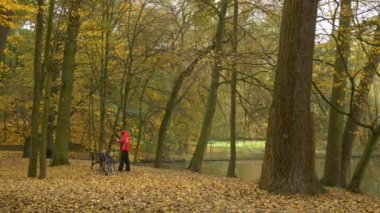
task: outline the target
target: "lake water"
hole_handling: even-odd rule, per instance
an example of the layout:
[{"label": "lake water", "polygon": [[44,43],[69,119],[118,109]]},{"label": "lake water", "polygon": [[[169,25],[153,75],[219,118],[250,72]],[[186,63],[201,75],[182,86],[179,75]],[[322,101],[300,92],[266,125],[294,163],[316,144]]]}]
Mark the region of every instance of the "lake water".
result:
[{"label": "lake water", "polygon": [[[364,193],[372,195],[380,198],[380,158],[373,158],[364,176],[362,184],[361,189]],[[236,167],[236,174],[239,179],[244,180],[251,180],[255,181],[259,179],[261,170],[262,162],[261,160],[252,160],[248,161],[238,161]],[[210,175],[221,176],[225,176],[227,171],[228,165],[228,161],[204,161],[202,167],[202,173]],[[323,175],[324,161],[323,159],[316,159],[316,171],[319,179]],[[185,168],[189,163],[171,163],[169,166],[170,168],[181,169]],[[359,162],[359,158],[353,158],[352,161],[352,169]]]}]

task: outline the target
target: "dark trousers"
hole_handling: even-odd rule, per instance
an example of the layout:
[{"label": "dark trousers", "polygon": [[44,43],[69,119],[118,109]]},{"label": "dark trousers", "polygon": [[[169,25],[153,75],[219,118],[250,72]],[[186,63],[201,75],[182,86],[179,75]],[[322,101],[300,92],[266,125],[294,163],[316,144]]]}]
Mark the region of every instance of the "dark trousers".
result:
[{"label": "dark trousers", "polygon": [[127,151],[121,151],[121,157],[119,165],[118,171],[123,171],[124,166],[124,162],[126,165],[126,171],[130,171],[130,167],[129,152]]}]

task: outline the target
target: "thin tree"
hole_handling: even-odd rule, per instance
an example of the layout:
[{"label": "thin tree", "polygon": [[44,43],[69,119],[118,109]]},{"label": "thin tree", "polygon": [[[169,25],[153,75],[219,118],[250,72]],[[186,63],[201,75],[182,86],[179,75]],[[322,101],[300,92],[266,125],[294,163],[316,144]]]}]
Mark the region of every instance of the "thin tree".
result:
[{"label": "thin tree", "polygon": [[364,174],[368,166],[371,157],[373,152],[374,152],[375,148],[380,136],[380,125],[376,125],[378,126],[375,129],[371,129],[371,135],[367,142],[363,153],[356,168],[355,169],[352,178],[348,187],[349,190],[355,192],[361,192],[360,189],[360,185],[361,185]]},{"label": "thin tree", "polygon": [[45,87],[45,91],[44,104],[43,113],[42,128],[41,133],[42,131],[42,136],[40,148],[40,171],[39,178],[42,179],[46,177],[46,154],[48,139],[48,129],[50,113],[50,99],[51,93],[52,71],[52,64],[51,41],[51,37],[55,4],[55,0],[50,0],[49,5],[47,28],[45,42],[45,54],[44,58],[45,72],[45,82],[44,80]]},{"label": "thin tree", "polygon": [[140,32],[141,28],[141,24],[140,22],[142,18],[143,12],[148,2],[147,0],[143,0],[145,1],[142,3],[135,22],[132,28],[132,32],[130,32],[131,19],[132,6],[130,6],[128,14],[128,22],[127,27],[128,31],[127,42],[128,46],[127,51],[127,59],[124,64],[124,71],[122,80],[121,84],[124,89],[124,92],[122,92],[121,102],[122,124],[123,129],[127,129],[127,107],[129,98],[129,94],[131,89],[131,85],[133,74],[132,66],[134,62],[134,48],[137,42],[137,37]]},{"label": "thin tree", "polygon": [[[364,114],[364,105],[368,103],[369,92],[380,61],[380,46],[373,46],[370,51],[368,61],[363,71],[363,77],[361,80],[357,89],[358,93],[354,98],[351,113],[352,117],[348,118],[345,126],[343,148],[341,170],[342,173],[341,180],[343,186],[349,186],[349,189],[353,191],[359,191],[360,186],[364,172],[368,164],[372,152],[380,134],[380,125],[371,129],[371,135],[367,142],[365,149],[355,170],[349,185],[348,185],[350,162],[354,140],[354,134],[352,134],[358,130],[358,124],[353,119],[361,120]],[[380,44],[380,25],[377,24],[374,37],[374,44]],[[376,121],[372,125],[376,125]]]},{"label": "thin tree", "polygon": [[165,112],[159,128],[157,145],[156,152],[154,167],[159,168],[161,167],[164,145],[165,147],[165,142],[172,115],[176,106],[180,103],[181,99],[178,97],[184,81],[191,75],[200,59],[204,57],[205,55],[211,51],[211,47],[198,56],[187,66],[185,70],[180,73],[175,82],[171,92],[170,96],[166,105]]},{"label": "thin tree", "polygon": [[142,139],[144,125],[146,121],[149,114],[149,112],[146,112],[144,116],[143,113],[143,107],[144,95],[145,97],[147,87],[151,79],[154,72],[154,70],[147,78],[142,86],[142,90],[139,96],[139,118],[138,131],[137,142],[135,148],[135,150],[133,162],[137,162],[140,144],[141,144],[141,137]]},{"label": "thin tree", "polygon": [[265,148],[265,155],[259,184],[260,188],[276,193],[293,194],[297,193],[308,194],[314,194],[322,192],[323,188],[317,179],[315,172],[315,147],[313,137],[312,117],[310,110],[310,95],[312,79],[312,64],[314,45],[318,0],[312,0],[308,1],[300,0],[285,0],[283,6],[279,48],[276,73],[275,77],[273,99],[269,117],[267,135],[267,140]]},{"label": "thin tree", "polygon": [[230,157],[227,174],[228,177],[236,177],[236,171],[235,173],[236,165],[236,106],[237,74],[236,65],[237,55],[238,37],[237,39],[238,29],[238,0],[234,0],[234,10],[233,21],[232,44],[232,56],[233,56],[231,72],[232,72],[231,85],[231,99],[230,130]]},{"label": "thin tree", "polygon": [[[335,71],[333,79],[333,83],[331,97],[331,102],[337,109],[344,109],[345,96],[346,92],[347,78],[346,72],[347,72],[350,53],[350,26],[352,17],[351,6],[351,0],[342,0],[341,2],[339,20],[339,26],[336,41]],[[335,110],[334,108],[330,107],[329,122],[328,134],[325,161],[324,174],[322,181],[325,185],[332,186],[338,186],[340,178],[340,171],[342,144],[342,139],[344,127],[344,115]]]},{"label": "thin tree", "polygon": [[38,10],[36,20],[36,34],[34,58],[34,75],[33,104],[31,122],[31,154],[29,162],[28,171],[28,177],[37,177],[37,159],[39,139],[39,122],[40,106],[41,92],[42,70],[42,59],[43,37],[43,22],[44,16],[43,12],[44,0],[37,0]]},{"label": "thin tree", "polygon": [[109,25],[110,19],[110,4],[108,0],[104,0],[106,1],[103,1],[103,12],[102,19],[106,24],[106,32],[102,31],[102,44],[101,65],[100,88],[99,92],[100,94],[100,118],[99,141],[99,150],[100,152],[103,148],[103,144],[105,143],[105,127],[106,105],[106,97],[107,87],[108,71],[108,67],[110,47],[110,35],[112,31],[111,30]]},{"label": "thin tree", "polygon": [[61,165],[68,164],[69,161],[68,156],[68,146],[70,138],[70,117],[73,86],[73,78],[75,66],[75,56],[77,43],[76,39],[78,34],[80,24],[79,19],[79,9],[81,0],[69,0],[69,11],[67,29],[67,37],[65,41],[64,55],[63,59],[61,87],[59,101],[57,122],[56,141],[54,153],[53,158],[51,165],[56,166]]},{"label": "thin tree", "polygon": [[220,0],[220,11],[218,11],[218,16],[219,18],[216,31],[215,40],[214,47],[215,45],[215,50],[214,63],[212,71],[211,82],[207,100],[206,109],[205,111],[200,134],[197,145],[190,164],[189,169],[193,171],[199,172],[200,171],[204,155],[207,145],[211,129],[216,106],[217,96],[219,84],[220,73],[222,69],[222,62],[221,58],[222,50],[222,43],[225,25],[225,21],[226,13],[228,5],[229,0]]}]

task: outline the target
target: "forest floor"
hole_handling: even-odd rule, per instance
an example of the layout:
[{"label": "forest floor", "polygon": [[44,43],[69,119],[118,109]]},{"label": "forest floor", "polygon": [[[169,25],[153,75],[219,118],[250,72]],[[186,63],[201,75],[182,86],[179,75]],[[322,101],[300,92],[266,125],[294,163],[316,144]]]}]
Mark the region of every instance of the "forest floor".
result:
[{"label": "forest floor", "polygon": [[90,161],[84,160],[71,160],[71,165],[56,167],[49,167],[47,178],[43,180],[36,178],[27,178],[28,159],[24,159],[0,152],[0,211],[5,212],[319,212],[380,212],[380,199],[364,195],[350,193],[340,189],[327,188],[327,193],[316,196],[283,196],[271,194],[259,189],[255,183],[231,178],[209,176],[187,171],[156,169],[145,166],[132,165],[132,172],[117,172],[112,176],[106,176],[97,169],[90,170]]}]

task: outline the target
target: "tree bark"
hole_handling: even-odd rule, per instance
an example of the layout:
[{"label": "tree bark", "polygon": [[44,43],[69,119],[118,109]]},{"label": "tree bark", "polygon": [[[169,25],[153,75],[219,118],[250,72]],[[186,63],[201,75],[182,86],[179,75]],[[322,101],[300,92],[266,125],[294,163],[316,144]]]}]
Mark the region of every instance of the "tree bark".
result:
[{"label": "tree bark", "polygon": [[280,42],[274,86],[273,101],[270,111],[267,134],[267,140],[265,148],[265,155],[259,184],[260,188],[276,193],[291,194],[301,193],[304,194],[316,194],[322,192],[323,188],[316,178],[315,169],[315,151],[313,135],[312,119],[310,111],[310,97],[312,78],[312,65],[318,0],[305,1],[301,0],[285,0],[283,8],[283,12],[280,35]]},{"label": "tree bark", "polygon": [[375,149],[378,139],[379,141],[380,133],[380,124],[376,129],[372,131],[371,137],[369,138],[364,151],[355,170],[353,174],[353,176],[348,187],[349,190],[353,192],[361,192],[360,190],[360,186],[365,172],[370,160],[372,154]]},{"label": "tree bark", "polygon": [[[103,150],[103,146],[105,142],[105,128],[106,106],[106,96],[107,92],[108,70],[109,53],[110,45],[110,37],[111,31],[110,29],[106,29],[106,33],[102,32],[102,45],[103,43],[104,37],[105,35],[104,53],[104,57],[103,54],[103,48],[102,51],[102,64],[100,84],[100,108],[99,106],[100,112],[100,119],[99,140],[99,150]],[[103,16],[103,21],[108,22],[110,21],[109,5],[109,1],[103,1],[103,11],[104,9]]]},{"label": "tree bark", "polygon": [[51,94],[52,74],[52,63],[51,40],[51,35],[53,26],[53,18],[54,14],[55,0],[49,0],[49,12],[48,17],[46,37],[45,44],[45,56],[44,60],[45,70],[45,88],[44,107],[43,111],[42,130],[42,136],[40,148],[40,171],[39,178],[43,180],[46,176],[46,158],[48,139],[50,111],[50,98]]},{"label": "tree bark", "polygon": [[24,142],[23,153],[22,158],[30,158],[31,154],[31,143],[29,135],[28,137],[24,137]]},{"label": "tree bark", "polygon": [[67,38],[65,42],[64,55],[63,61],[61,86],[58,110],[57,125],[56,137],[56,141],[53,159],[52,166],[64,165],[69,163],[68,154],[68,146],[70,138],[70,116],[72,96],[73,86],[73,78],[75,66],[76,40],[78,33],[80,24],[79,19],[79,9],[81,0],[70,0],[69,5],[70,5],[67,29]]},{"label": "tree bark", "polygon": [[6,144],[7,142],[7,131],[8,133],[7,126],[7,114],[5,110],[5,108],[2,114],[3,114],[3,143]]},{"label": "tree bark", "polygon": [[[345,107],[345,91],[347,84],[347,76],[350,53],[350,26],[352,17],[351,4],[351,0],[342,0],[341,3],[339,19],[339,27],[336,42],[335,70],[332,89],[331,102],[335,107],[343,111]],[[344,125],[344,115],[335,110],[334,108],[330,107],[329,123],[327,144],[324,170],[324,174],[322,181],[325,185],[332,186],[338,186],[340,179],[340,170],[342,146],[342,140]]]},{"label": "tree bark", "polygon": [[235,173],[236,167],[236,108],[237,76],[236,64],[237,56],[237,48],[238,44],[237,35],[238,31],[237,27],[238,23],[238,0],[234,0],[234,11],[233,22],[232,45],[232,54],[233,58],[232,65],[231,73],[232,71],[231,88],[231,106],[230,123],[230,157],[227,174],[228,177],[236,177],[236,171]]},{"label": "tree bark", "polygon": [[137,159],[142,136],[144,124],[146,120],[147,115],[144,115],[143,117],[142,107],[143,101],[147,86],[152,76],[149,76],[144,83],[141,94],[140,93],[139,100],[139,124],[137,141],[135,149],[135,152],[133,162],[137,162]]},{"label": "tree bark", "polygon": [[[372,47],[367,64],[363,71],[363,77],[360,82],[357,91],[357,95],[353,97],[353,102],[351,112],[351,116],[358,120],[362,120],[364,109],[363,105],[367,104],[368,100],[368,97],[375,73],[376,73],[378,65],[380,61],[380,53],[378,47]],[[352,118],[348,118],[345,127],[344,131],[342,149],[341,174],[340,183],[343,187],[347,187],[349,178],[350,163],[355,136],[354,138],[354,133],[358,130],[358,126]],[[380,26],[378,25],[375,32],[374,39],[375,42],[380,42]]]},{"label": "tree bark", "polygon": [[137,144],[136,142],[134,157],[133,162],[135,163],[137,162],[139,150],[141,142],[141,139],[143,131],[143,125],[144,125],[143,121],[140,120],[139,127],[138,125],[138,129]]},{"label": "tree bark", "polygon": [[222,43],[225,25],[225,18],[228,5],[228,0],[220,0],[221,8],[218,13],[219,19],[217,26],[215,40],[215,50],[214,63],[213,67],[211,80],[210,87],[207,100],[206,109],[205,111],[200,134],[197,145],[190,164],[189,169],[193,171],[199,172],[200,171],[204,155],[207,145],[212,125],[213,118],[215,111],[218,90],[219,84],[220,73],[222,69],[222,63],[221,59],[222,49]]},{"label": "tree bark", "polygon": [[33,100],[33,104],[31,122],[31,154],[29,162],[28,171],[28,177],[37,177],[37,159],[39,140],[39,123],[40,105],[41,93],[42,71],[42,62],[41,64],[42,56],[43,22],[44,16],[43,12],[44,0],[37,0],[38,9],[36,27],[35,53],[34,58],[34,79]]},{"label": "tree bark", "polygon": [[[159,130],[158,137],[156,153],[154,167],[156,168],[160,168],[162,160],[164,144],[166,139],[167,133],[167,129],[169,128],[171,117],[174,111],[175,106],[178,104],[178,95],[183,83],[186,78],[190,76],[199,60],[207,53],[202,53],[203,54],[199,56],[191,62],[187,68],[180,74],[176,80],[170,95],[170,97],[166,105],[165,112],[164,116],[161,122]],[[206,52],[208,53],[209,51]]]},{"label": "tree bark", "polygon": [[[132,37],[130,38],[128,34],[128,55],[124,70],[126,77],[124,89],[124,94],[121,100],[122,112],[122,121],[123,129],[127,129],[127,108],[129,96],[130,88],[131,90],[132,74],[132,66],[134,61],[134,57],[133,53],[134,47],[137,37],[139,33],[139,27],[138,27],[142,14],[143,11],[147,3],[147,1],[145,0],[142,4],[139,11],[136,21],[133,27]],[[131,8],[129,11],[128,19],[130,20],[131,14]],[[126,33],[130,33],[129,30],[129,20],[128,22],[128,32]],[[122,82],[122,87],[124,83],[125,82]],[[124,78],[122,80],[124,81]]]}]

